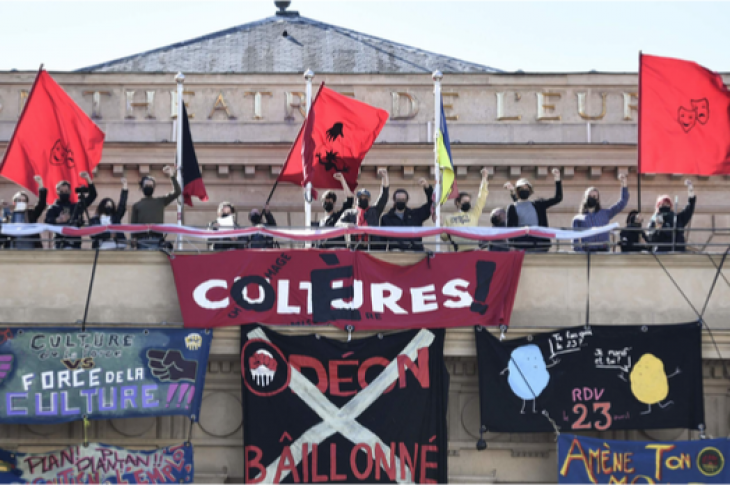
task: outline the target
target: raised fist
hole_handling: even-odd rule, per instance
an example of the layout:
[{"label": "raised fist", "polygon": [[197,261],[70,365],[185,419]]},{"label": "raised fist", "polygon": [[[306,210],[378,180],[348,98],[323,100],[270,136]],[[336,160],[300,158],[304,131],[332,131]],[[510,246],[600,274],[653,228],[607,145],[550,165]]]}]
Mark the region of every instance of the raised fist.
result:
[{"label": "raised fist", "polygon": [[148,366],[153,376],[162,382],[171,382],[188,381],[195,382],[197,371],[197,361],[185,359],[180,351],[175,349],[166,350],[160,349],[151,349],[147,351]]},{"label": "raised fist", "polygon": [[123,177],[121,180],[122,185],[124,190],[126,190],[128,187],[128,183],[127,179]]},{"label": "raised fist", "polygon": [[553,168],[551,172],[556,182],[560,180],[560,172],[558,168]]},{"label": "raised fist", "polygon": [[509,191],[512,192],[516,191],[514,186],[511,182],[506,182],[503,187]]},{"label": "raised fist", "polygon": [[85,171],[83,171],[79,173],[79,177],[80,177],[85,180],[89,183],[91,183],[91,179],[89,173]]},{"label": "raised fist", "polygon": [[377,170],[377,175],[381,177],[387,177],[387,169],[383,168]]},{"label": "raised fist", "polygon": [[487,179],[489,175],[488,170],[485,166],[480,172],[482,176],[482,178]]},{"label": "raised fist", "polygon": [[34,179],[40,188],[42,188],[44,187],[42,178],[40,175],[36,175],[35,174]]},{"label": "raised fist", "polygon": [[175,168],[172,166],[166,166],[162,168],[163,173],[164,173],[170,177],[174,176],[175,174]]},{"label": "raised fist", "polygon": [[422,179],[419,179],[418,184],[424,188],[429,186],[430,185],[428,181],[424,178],[420,178]]},{"label": "raised fist", "polygon": [[336,180],[341,181],[345,178],[344,177],[342,173],[338,172],[336,172],[333,176]]},{"label": "raised fist", "polygon": [[276,359],[271,356],[268,352],[262,351],[257,352],[249,358],[249,367],[253,370],[257,369],[262,366],[274,372],[276,371],[278,365]]}]

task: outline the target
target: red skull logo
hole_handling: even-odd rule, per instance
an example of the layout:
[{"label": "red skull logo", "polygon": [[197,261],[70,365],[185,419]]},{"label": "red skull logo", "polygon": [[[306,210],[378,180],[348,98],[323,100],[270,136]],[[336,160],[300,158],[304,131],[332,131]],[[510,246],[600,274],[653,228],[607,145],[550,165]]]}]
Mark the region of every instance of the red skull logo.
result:
[{"label": "red skull logo", "polygon": [[685,132],[689,132],[694,126],[697,120],[697,111],[694,109],[687,109],[680,106],[678,114],[678,121],[682,128]]},{"label": "red skull logo", "polygon": [[50,157],[50,164],[56,166],[65,165],[69,167],[75,167],[73,152],[65,146],[61,139],[58,139],[51,150]]},{"label": "red skull logo", "polygon": [[11,329],[10,328],[6,328],[2,330],[0,330],[0,345],[13,338],[13,334]]},{"label": "red skull logo", "polygon": [[261,349],[249,358],[249,366],[252,377],[258,386],[268,386],[273,379],[277,368],[277,362],[271,353],[265,350]]},{"label": "red skull logo", "polygon": [[703,125],[706,124],[709,119],[709,104],[708,99],[704,98],[697,100],[691,100],[692,107],[694,108],[697,114],[697,122]]}]

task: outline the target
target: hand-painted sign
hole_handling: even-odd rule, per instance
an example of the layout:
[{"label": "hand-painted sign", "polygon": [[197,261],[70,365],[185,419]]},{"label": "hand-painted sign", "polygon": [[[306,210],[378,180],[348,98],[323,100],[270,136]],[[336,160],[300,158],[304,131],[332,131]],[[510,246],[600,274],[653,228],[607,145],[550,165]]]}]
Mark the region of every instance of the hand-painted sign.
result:
[{"label": "hand-painted sign", "polygon": [[88,329],[83,332],[77,329],[47,328],[7,328],[0,331],[0,423],[56,423],[84,419],[105,419],[162,415],[186,415],[195,421],[198,417],[212,336],[210,332],[179,329]]},{"label": "hand-painted sign", "polygon": [[730,469],[726,465],[726,460],[730,453],[730,441],[726,439],[687,441],[653,442],[606,440],[562,434],[558,439],[558,483],[730,483]]},{"label": "hand-painted sign", "polygon": [[171,260],[185,327],[209,327],[255,323],[302,326],[331,324],[343,329],[350,325],[356,330],[419,328],[439,328],[474,325],[508,325],[513,306],[523,258],[523,252],[496,252],[477,251],[435,255],[408,266],[391,264],[360,251],[319,251],[315,250],[263,251],[224,251],[218,254],[177,256]]},{"label": "hand-painted sign", "polygon": [[248,483],[376,482],[447,483],[446,394],[448,376],[443,360],[444,330],[416,330],[346,342],[335,341],[314,335],[293,337],[280,335],[269,329],[243,327],[242,332],[242,370],[244,410],[244,481]]},{"label": "hand-painted sign", "polygon": [[484,329],[476,328],[482,425],[491,432],[538,432],[553,431],[553,422],[561,431],[582,430],[677,428],[696,428],[704,422],[703,393],[701,367],[701,328],[698,323],[676,325],[575,327],[513,340],[500,341]]},{"label": "hand-painted sign", "polygon": [[68,447],[62,450],[45,453],[19,453],[0,449],[0,483],[67,483],[90,484],[113,483],[192,483],[194,474],[193,447],[188,443],[152,451],[129,450],[97,443],[91,443],[86,446],[80,445]]}]

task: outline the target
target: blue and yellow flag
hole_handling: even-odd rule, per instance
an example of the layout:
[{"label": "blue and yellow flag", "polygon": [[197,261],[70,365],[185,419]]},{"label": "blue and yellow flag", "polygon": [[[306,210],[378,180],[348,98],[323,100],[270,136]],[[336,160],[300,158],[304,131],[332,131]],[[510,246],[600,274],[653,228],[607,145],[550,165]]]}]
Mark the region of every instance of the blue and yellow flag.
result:
[{"label": "blue and yellow flag", "polygon": [[442,176],[442,184],[440,204],[442,205],[448,199],[455,198],[458,193],[455,181],[455,172],[450,147],[450,142],[443,105],[443,99],[441,98],[440,131],[437,142],[437,149],[438,161]]}]

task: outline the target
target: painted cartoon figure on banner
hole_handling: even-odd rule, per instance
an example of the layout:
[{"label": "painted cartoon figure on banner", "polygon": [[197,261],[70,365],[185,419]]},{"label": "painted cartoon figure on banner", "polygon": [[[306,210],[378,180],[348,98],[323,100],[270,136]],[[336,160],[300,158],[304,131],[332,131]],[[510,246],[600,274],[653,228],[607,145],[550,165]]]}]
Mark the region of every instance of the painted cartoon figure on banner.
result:
[{"label": "painted cartoon figure on banner", "polygon": [[536,413],[536,400],[549,383],[550,377],[546,363],[538,346],[530,344],[516,348],[512,351],[508,367],[502,373],[509,372],[508,382],[514,394],[523,400],[521,414],[525,413],[524,409],[527,400],[532,401],[533,407],[533,413]]},{"label": "painted cartoon figure on banner", "polygon": [[663,409],[672,404],[672,400],[662,403],[668,396],[669,392],[669,379],[681,373],[679,368],[672,374],[668,376],[665,371],[663,362],[653,354],[647,353],[640,357],[634,366],[629,376],[630,380],[632,393],[637,400],[648,405],[648,410],[641,413],[646,414],[651,413],[651,405],[656,404]]}]

